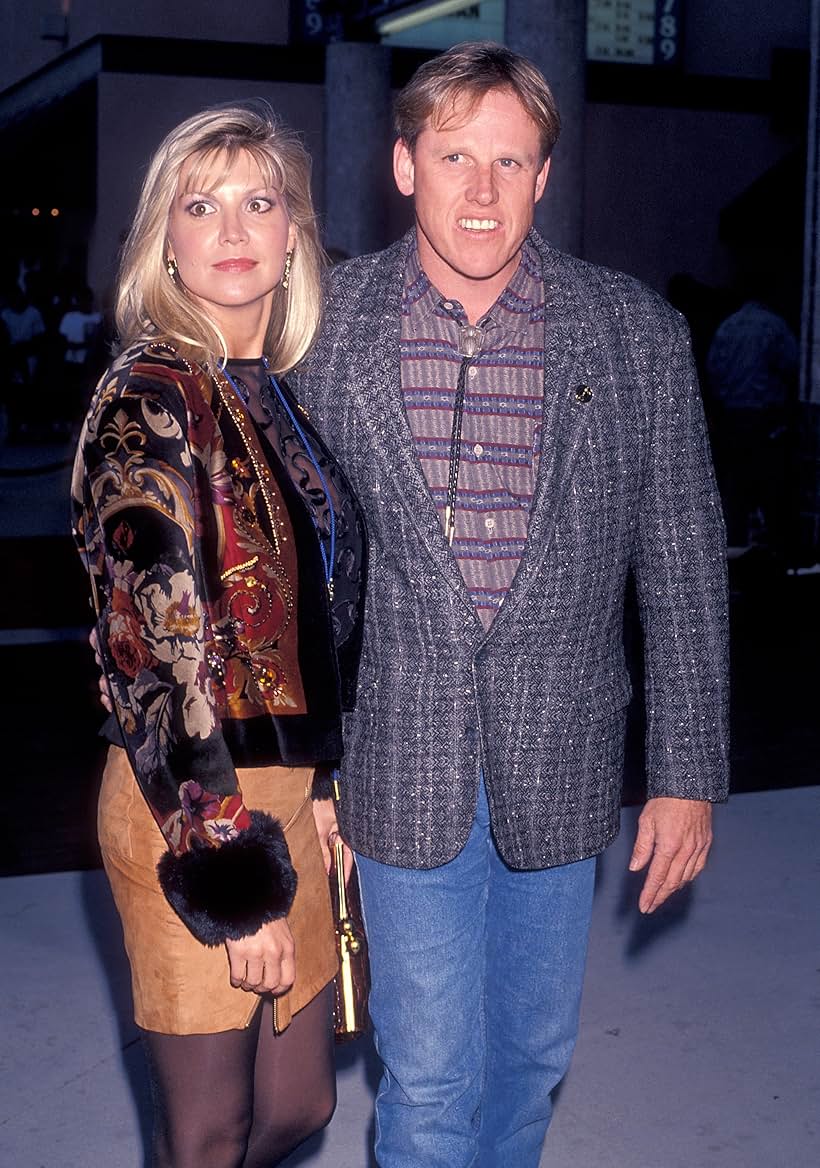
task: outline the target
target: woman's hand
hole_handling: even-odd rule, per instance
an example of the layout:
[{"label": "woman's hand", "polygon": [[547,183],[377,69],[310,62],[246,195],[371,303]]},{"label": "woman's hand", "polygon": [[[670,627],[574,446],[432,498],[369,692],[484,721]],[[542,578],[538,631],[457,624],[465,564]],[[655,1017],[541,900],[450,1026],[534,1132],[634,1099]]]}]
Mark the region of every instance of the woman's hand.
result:
[{"label": "woman's hand", "polygon": [[255,934],[236,940],[227,940],[225,944],[229,960],[231,986],[258,993],[269,992],[279,994],[284,993],[292,986],[295,976],[295,946],[289,926],[285,917],[264,924]]},{"label": "woman's hand", "polygon": [[[314,819],[320,843],[322,847],[325,869],[329,873],[331,868],[332,852],[335,841],[339,833],[335,804],[332,798],[318,800],[314,799],[312,804]],[[344,879],[347,884],[353,865],[353,854],[348,846],[344,843]]]},{"label": "woman's hand", "polygon": [[113,704],[107,678],[104,670],[97,628],[96,624],[92,629],[88,638],[90,646],[94,653],[95,662],[100,672],[98,683],[99,699],[102,706],[109,714],[113,712]]}]

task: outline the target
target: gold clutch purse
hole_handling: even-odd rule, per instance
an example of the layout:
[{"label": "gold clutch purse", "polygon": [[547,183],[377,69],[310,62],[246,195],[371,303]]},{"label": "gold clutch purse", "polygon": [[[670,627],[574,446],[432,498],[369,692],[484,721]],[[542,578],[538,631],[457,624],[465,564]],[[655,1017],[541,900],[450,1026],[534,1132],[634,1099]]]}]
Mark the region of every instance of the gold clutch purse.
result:
[{"label": "gold clutch purse", "polygon": [[368,1023],[367,1003],[370,981],[367,943],[362,918],[356,869],[354,864],[347,886],[344,879],[343,842],[337,838],[334,844],[329,878],[336,936],[339,969],[334,981],[334,1034],[337,1042],[343,1042],[360,1036],[366,1030]]}]

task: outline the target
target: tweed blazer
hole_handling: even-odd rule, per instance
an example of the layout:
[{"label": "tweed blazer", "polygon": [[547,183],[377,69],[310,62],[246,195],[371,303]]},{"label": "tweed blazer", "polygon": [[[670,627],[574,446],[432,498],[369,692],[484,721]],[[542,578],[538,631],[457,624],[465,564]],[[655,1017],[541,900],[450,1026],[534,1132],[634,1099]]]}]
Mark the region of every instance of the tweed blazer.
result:
[{"label": "tweed blazer", "polygon": [[623,643],[624,597],[629,571],[635,575],[644,636],[649,794],[720,801],[727,796],[727,603],[724,534],[688,333],[682,318],[652,291],[633,279],[554,251],[533,231],[531,238],[541,257],[546,298],[542,450],[526,542],[516,576],[490,629],[484,632],[444,534],[414,448],[402,400],[399,357],[400,311],[404,268],[413,233],[383,252],[355,259],[332,270],[322,336],[299,377],[301,399],[341,460],[365,511],[370,541],[369,583],[357,708],[346,716],[340,819],[353,848],[380,861],[418,869],[436,866],[455,856],[468,837],[483,771],[497,846],[508,865],[525,870],[563,864],[601,852],[619,825],[626,706],[631,696]]}]

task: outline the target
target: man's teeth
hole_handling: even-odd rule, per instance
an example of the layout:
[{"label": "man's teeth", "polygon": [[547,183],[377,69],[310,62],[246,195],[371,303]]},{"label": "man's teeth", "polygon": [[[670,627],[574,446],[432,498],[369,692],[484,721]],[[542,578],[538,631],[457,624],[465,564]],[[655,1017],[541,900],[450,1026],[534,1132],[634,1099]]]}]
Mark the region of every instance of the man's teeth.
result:
[{"label": "man's teeth", "polygon": [[470,230],[483,231],[491,230],[495,228],[499,225],[497,220],[493,219],[471,219],[463,218],[459,220],[459,225],[463,228]]}]

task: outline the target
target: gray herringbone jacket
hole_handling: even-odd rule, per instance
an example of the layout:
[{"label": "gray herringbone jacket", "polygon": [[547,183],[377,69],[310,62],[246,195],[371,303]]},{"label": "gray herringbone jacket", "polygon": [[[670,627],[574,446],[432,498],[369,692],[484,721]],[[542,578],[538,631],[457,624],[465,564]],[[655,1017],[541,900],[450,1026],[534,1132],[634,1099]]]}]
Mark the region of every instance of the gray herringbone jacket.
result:
[{"label": "gray herringbone jacket", "polygon": [[648,787],[650,794],[721,800],[727,796],[727,613],[723,530],[687,332],[678,314],[638,281],[555,252],[533,233],[542,261],[547,300],[542,451],[526,546],[514,581],[489,632],[483,632],[446,539],[413,448],[402,401],[398,350],[403,269],[410,235],[384,252],[354,260],[333,270],[322,336],[300,378],[299,395],[360,496],[370,532],[370,562],[365,634],[356,712],[347,717],[341,823],[352,847],[381,861],[419,869],[442,864],[461,850],[471,827],[480,772],[485,774],[497,847],[515,868],[539,868],[568,862],[600,852],[616,833],[619,821],[625,712],[630,696],[622,643],[624,592],[629,568],[636,576],[645,640]]}]

